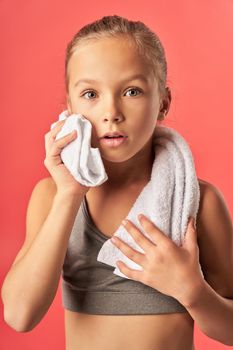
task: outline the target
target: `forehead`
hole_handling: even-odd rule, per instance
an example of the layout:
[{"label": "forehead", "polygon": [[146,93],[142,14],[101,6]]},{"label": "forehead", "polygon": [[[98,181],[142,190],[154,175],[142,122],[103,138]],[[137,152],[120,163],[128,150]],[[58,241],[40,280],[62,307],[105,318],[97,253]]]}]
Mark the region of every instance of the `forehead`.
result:
[{"label": "forehead", "polygon": [[78,77],[90,78],[90,76],[97,80],[101,80],[101,78],[108,77],[112,79],[119,79],[120,75],[125,76],[136,74],[141,74],[145,76],[149,79],[154,79],[152,71],[148,64],[142,56],[138,54],[138,52],[131,40],[123,38],[105,38],[107,37],[90,42],[82,43],[77,46],[70,59],[68,67],[68,72],[70,80],[77,80]]}]

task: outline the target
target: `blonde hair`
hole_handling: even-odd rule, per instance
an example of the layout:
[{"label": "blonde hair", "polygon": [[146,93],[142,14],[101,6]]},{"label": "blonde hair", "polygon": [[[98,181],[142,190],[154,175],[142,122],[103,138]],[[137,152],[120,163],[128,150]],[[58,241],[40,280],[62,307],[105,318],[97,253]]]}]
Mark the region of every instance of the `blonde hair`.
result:
[{"label": "blonde hair", "polygon": [[162,97],[166,93],[165,88],[166,88],[167,72],[167,65],[164,48],[158,36],[146,26],[143,22],[137,21],[132,21],[120,16],[113,15],[111,16],[105,16],[93,22],[86,25],[79,30],[68,44],[66,49],[65,68],[65,77],[66,91],[68,94],[69,88],[68,64],[71,57],[78,45],[84,42],[88,42],[97,40],[102,37],[116,37],[123,36],[131,39],[131,42],[138,52],[145,60],[152,70],[158,82],[159,93]]}]

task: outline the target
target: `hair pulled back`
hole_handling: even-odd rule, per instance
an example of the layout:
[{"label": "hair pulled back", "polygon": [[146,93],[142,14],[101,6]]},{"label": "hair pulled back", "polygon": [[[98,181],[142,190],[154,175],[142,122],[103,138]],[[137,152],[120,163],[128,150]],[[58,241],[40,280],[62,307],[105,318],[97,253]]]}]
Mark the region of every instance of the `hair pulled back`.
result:
[{"label": "hair pulled back", "polygon": [[110,16],[105,16],[93,22],[86,25],[79,30],[68,44],[66,49],[65,68],[65,77],[66,91],[68,94],[69,88],[69,83],[68,64],[71,57],[78,45],[81,44],[97,40],[103,37],[117,37],[122,36],[127,37],[138,52],[138,54],[142,56],[146,62],[151,68],[158,82],[159,93],[162,97],[165,93],[167,74],[167,65],[164,48],[157,34],[150,30],[143,22],[137,21],[132,21],[117,15]]}]

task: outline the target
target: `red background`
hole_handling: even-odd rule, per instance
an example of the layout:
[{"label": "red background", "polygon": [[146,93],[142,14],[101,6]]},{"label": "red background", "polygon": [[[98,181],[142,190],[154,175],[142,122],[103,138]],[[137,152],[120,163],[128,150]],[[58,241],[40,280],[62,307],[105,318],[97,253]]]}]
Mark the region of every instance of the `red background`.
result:
[{"label": "red background", "polygon": [[[220,189],[224,196],[231,214],[233,207],[232,177],[233,173],[232,156],[233,152],[232,131],[233,121],[231,108],[233,85],[233,45],[233,0],[216,1],[188,0],[167,1],[163,0],[139,2],[135,0],[87,2],[74,0],[70,1],[23,0],[19,1],[0,0],[1,61],[0,68],[1,83],[1,121],[2,129],[0,141],[2,158],[1,177],[1,251],[1,284],[24,240],[26,207],[32,190],[38,180],[49,175],[43,164],[45,155],[44,135],[49,129],[51,123],[57,119],[58,114],[66,107],[65,102],[64,70],[65,50],[67,43],[82,26],[105,15],[117,14],[133,20],[143,21],[160,36],[166,51],[168,66],[168,84],[171,88],[173,100],[165,124],[178,130],[187,140],[193,152],[198,177],[212,183]],[[61,302],[61,280],[56,297],[48,312],[36,328],[28,333],[18,333],[11,329],[3,320],[3,305],[0,301],[0,350],[61,349],[65,349],[64,326],[64,317]],[[194,333],[196,349],[215,350],[230,348],[205,336],[196,325]]]}]

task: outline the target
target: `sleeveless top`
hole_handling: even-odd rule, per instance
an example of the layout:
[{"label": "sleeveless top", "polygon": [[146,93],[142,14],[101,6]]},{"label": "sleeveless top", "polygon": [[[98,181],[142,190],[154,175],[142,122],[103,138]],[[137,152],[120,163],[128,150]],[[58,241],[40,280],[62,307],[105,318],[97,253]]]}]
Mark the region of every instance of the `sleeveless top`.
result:
[{"label": "sleeveless top", "polygon": [[69,240],[67,250],[62,269],[62,304],[64,308],[72,311],[90,314],[115,315],[132,315],[161,314],[183,312],[188,312],[184,306],[176,299],[140,282],[118,276],[113,273],[114,267],[97,261],[97,255],[103,244],[106,240],[110,238],[103,234],[95,225],[89,213],[86,197],[84,197],[76,216]]}]

